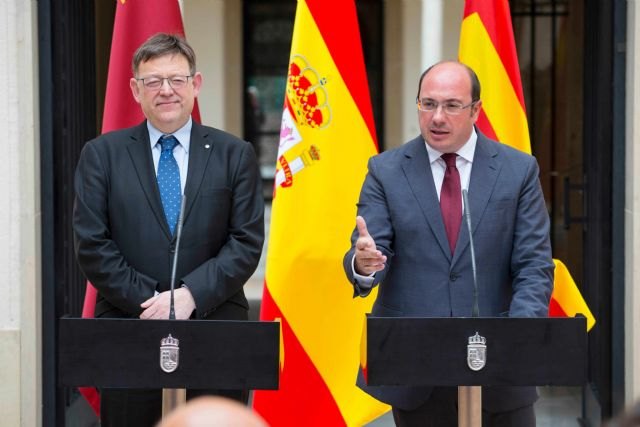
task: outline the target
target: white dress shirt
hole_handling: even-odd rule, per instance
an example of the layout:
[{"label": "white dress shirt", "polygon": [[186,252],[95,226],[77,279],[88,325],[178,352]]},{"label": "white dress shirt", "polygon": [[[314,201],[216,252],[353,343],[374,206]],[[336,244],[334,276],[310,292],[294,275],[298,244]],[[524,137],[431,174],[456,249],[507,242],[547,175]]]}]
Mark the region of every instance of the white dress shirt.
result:
[{"label": "white dress shirt", "polygon": [[[172,134],[180,143],[173,149],[173,154],[178,166],[180,175],[181,187],[182,195],[184,192],[188,169],[189,152],[191,131],[192,127],[192,120],[190,117],[188,122],[181,128]],[[164,134],[157,129],[147,120],[147,124],[155,171],[157,177],[159,160],[161,155],[162,150],[161,145],[158,141]]]},{"label": "white dress shirt", "polygon": [[[461,190],[468,190],[470,176],[477,140],[477,134],[474,128],[469,139],[457,152],[456,165],[460,176]],[[446,167],[444,160],[441,157],[443,153],[433,149],[425,140],[425,145],[428,153],[434,182],[439,200]]]}]

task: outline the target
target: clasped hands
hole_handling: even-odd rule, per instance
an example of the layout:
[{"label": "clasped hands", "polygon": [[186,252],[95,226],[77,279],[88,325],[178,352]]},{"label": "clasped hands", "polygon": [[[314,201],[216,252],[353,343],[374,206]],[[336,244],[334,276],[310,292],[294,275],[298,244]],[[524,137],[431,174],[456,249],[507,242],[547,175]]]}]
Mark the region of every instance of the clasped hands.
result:
[{"label": "clasped hands", "polygon": [[355,245],[355,251],[354,266],[356,273],[365,276],[371,275],[371,274],[384,269],[387,258],[381,251],[377,249],[376,245],[374,240],[368,232],[366,222],[362,216],[357,216],[356,223],[359,235]]},{"label": "clasped hands", "polygon": [[[150,298],[142,303],[141,306],[144,310],[140,315],[140,319],[163,319],[165,320],[169,318],[170,304],[170,291],[164,291]],[[184,320],[189,319],[196,306],[192,295],[187,287],[181,287],[174,290],[174,300],[175,318],[179,320]]]}]

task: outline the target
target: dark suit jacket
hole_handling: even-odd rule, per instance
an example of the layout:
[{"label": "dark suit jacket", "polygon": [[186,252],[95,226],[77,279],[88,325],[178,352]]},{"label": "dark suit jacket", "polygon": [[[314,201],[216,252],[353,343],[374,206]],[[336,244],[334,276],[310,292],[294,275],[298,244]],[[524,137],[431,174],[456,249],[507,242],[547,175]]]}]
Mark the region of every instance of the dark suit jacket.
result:
[{"label": "dark suit jacket", "polygon": [[[386,269],[375,274],[374,286],[380,284],[372,315],[383,316],[470,317],[472,312],[473,286],[468,230],[463,220],[454,255],[450,251],[424,139],[419,137],[398,148],[385,152],[370,159],[358,206],[358,215],[364,216],[369,231],[377,246],[387,257]],[[472,166],[468,192],[477,264],[477,278],[480,316],[546,317],[553,280],[553,267],[549,236],[549,219],[538,177],[539,169],[533,157],[491,140],[479,133]],[[362,387],[383,401],[403,409],[413,409],[426,401],[431,389],[427,387]],[[537,396],[532,386],[497,393],[489,388],[483,392],[483,408],[493,411],[513,409],[534,402]],[[352,275],[351,260],[355,252],[353,246],[344,259],[344,267],[357,295],[367,295],[371,290],[360,287]],[[351,237],[354,244],[358,234],[356,229]]]},{"label": "dark suit jacket", "polygon": [[[172,237],[165,219],[155,174],[146,121],[138,126],[105,134],[87,143],[82,151],[75,175],[75,200],[73,218],[76,254],[81,270],[100,293],[95,312],[96,317],[137,317],[142,311],[140,304],[153,295],[169,289],[171,268],[176,238]],[[264,238],[263,203],[260,178],[254,151],[249,144],[227,133],[194,122],[191,133],[188,173],[185,188],[186,203],[177,270],[177,286],[182,282],[190,289],[196,304],[195,318],[246,318],[248,304],[242,288],[257,266]]]}]

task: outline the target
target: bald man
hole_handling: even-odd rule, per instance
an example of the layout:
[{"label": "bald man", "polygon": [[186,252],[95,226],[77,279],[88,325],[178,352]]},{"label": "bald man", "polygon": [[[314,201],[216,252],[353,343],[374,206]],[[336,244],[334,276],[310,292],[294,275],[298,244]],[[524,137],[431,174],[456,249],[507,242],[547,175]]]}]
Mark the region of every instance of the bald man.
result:
[{"label": "bald man", "polygon": [[179,407],[166,418],[159,423],[157,427],[259,427],[269,427],[267,423],[257,414],[247,407],[234,400],[221,397],[206,396],[193,399],[189,401],[184,405]]},{"label": "bald man", "polygon": [[[468,231],[462,216],[463,211],[461,189],[468,189],[472,230],[477,260],[478,303],[480,316],[499,317],[546,317],[553,280],[553,266],[549,234],[549,219],[538,176],[539,169],[535,158],[485,137],[475,126],[481,110],[480,83],[474,71],[460,62],[445,61],[428,68],[420,78],[416,102],[421,135],[396,149],[387,151],[370,159],[358,206],[357,226],[352,235],[352,248],[344,257],[344,268],[357,296],[365,296],[379,284],[379,292],[372,311],[374,316],[393,317],[471,317],[474,303],[474,289]],[[367,392],[392,406],[396,425],[404,427],[438,427],[457,426],[457,390],[451,387],[367,387],[360,379],[359,384]],[[483,427],[535,427],[533,404],[537,398],[535,387],[484,387],[483,392]]]}]

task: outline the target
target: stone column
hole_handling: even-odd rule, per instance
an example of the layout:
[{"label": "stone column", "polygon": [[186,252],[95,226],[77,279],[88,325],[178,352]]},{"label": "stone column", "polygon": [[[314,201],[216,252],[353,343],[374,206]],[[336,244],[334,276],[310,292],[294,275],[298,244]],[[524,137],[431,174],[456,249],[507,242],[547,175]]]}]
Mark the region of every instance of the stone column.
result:
[{"label": "stone column", "polygon": [[197,69],[203,73],[203,85],[198,101],[203,124],[214,126],[239,136],[243,134],[242,108],[243,104],[243,75],[242,50],[243,46],[242,5],[240,0],[190,0],[183,3],[183,15],[186,37],[195,50],[197,57]]},{"label": "stone column", "polygon": [[626,166],[625,237],[625,334],[625,396],[627,405],[640,399],[640,309],[640,242],[640,175],[634,171],[640,166],[640,52],[636,47],[640,48],[640,6],[638,0],[628,0],[627,18],[626,107]]},{"label": "stone column", "polygon": [[0,403],[1,424],[15,426],[38,426],[42,424],[41,400],[41,338],[40,197],[38,114],[37,1],[6,0],[0,3],[0,64],[0,136],[3,165],[0,169],[0,194],[3,198],[0,213],[0,333]]}]

